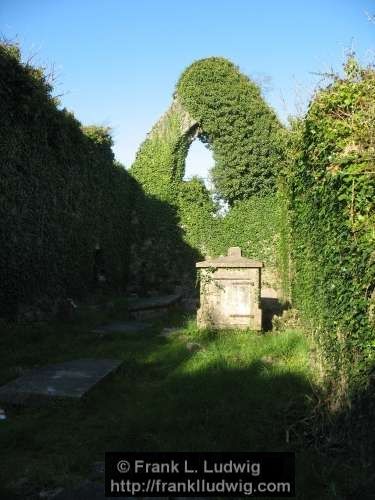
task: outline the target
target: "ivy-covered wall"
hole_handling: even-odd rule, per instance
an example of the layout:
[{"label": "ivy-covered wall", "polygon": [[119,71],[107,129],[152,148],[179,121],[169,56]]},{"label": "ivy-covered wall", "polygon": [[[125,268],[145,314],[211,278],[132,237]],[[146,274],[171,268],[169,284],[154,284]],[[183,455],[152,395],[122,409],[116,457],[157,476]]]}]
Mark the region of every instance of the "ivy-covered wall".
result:
[{"label": "ivy-covered wall", "polygon": [[179,187],[184,175],[185,161],[189,146],[196,134],[197,123],[180,104],[179,99],[175,98],[168,110],[155,125],[142,145],[130,170],[135,179],[140,183],[147,194],[154,195],[161,199],[176,203]]},{"label": "ivy-covered wall", "polygon": [[175,292],[177,287],[190,292],[195,287],[195,264],[200,258],[199,252],[191,246],[184,236],[177,210],[173,205],[162,200],[154,195],[145,195],[143,191],[138,188],[133,199],[133,205],[129,236],[130,248],[130,254],[129,283],[127,289],[129,293],[136,293],[141,296],[162,293],[170,294]]},{"label": "ivy-covered wall", "polygon": [[112,142],[108,130],[95,127],[83,128],[71,113],[57,108],[57,102],[52,96],[52,89],[41,70],[21,63],[19,50],[16,46],[2,45],[0,49],[0,158],[1,166],[0,189],[0,316],[16,317],[22,304],[40,300],[48,307],[47,303],[58,297],[78,297],[88,292],[93,285],[95,248],[98,244],[102,249],[104,270],[109,286],[115,289],[121,288],[127,281],[129,235],[127,230],[134,182],[126,171],[115,163],[111,148]]},{"label": "ivy-covered wall", "polygon": [[[14,45],[0,45],[0,157],[1,167],[0,190],[0,317],[17,318],[35,304],[39,311],[47,313],[54,309],[58,300],[65,297],[82,298],[95,289],[95,274],[99,271],[106,279],[105,285],[106,290],[135,292],[142,295],[152,292],[173,292],[175,287],[183,282],[193,286],[194,278],[194,264],[200,257],[183,239],[176,208],[167,201],[174,192],[170,180],[182,166],[174,162],[170,164],[173,174],[164,176],[162,171],[151,173],[154,151],[168,151],[168,144],[158,142],[145,151],[147,169],[143,173],[143,188],[114,158],[109,130],[95,126],[83,127],[68,111],[58,109],[58,102],[52,95],[52,90],[42,70],[20,62],[20,50]],[[183,112],[177,114],[173,109],[163,127],[163,137],[175,138],[176,125],[186,126],[188,119]],[[156,197],[148,187],[155,184],[158,179],[166,189],[163,197],[161,189]],[[177,144],[183,144],[185,139],[178,135]]]},{"label": "ivy-covered wall", "polygon": [[194,62],[184,71],[177,84],[176,93],[183,107],[199,124],[199,134],[202,141],[208,143],[212,149],[215,162],[212,175],[217,193],[231,205],[240,200],[247,199],[252,196],[261,196],[275,193],[277,176],[281,170],[285,152],[283,145],[284,136],[283,129],[274,112],[262,98],[260,88],[227,59],[216,57],[212,57]]},{"label": "ivy-covered wall", "polygon": [[290,156],[293,160],[288,174],[289,186],[292,253],[294,267],[293,298],[309,328],[313,332],[328,371],[344,394],[360,380],[366,380],[365,375],[375,362],[375,324],[374,319],[375,281],[375,69],[361,69],[353,58],[349,58],[345,67],[346,77],[337,78],[325,89],[320,91],[311,103],[305,120],[295,122],[291,135]]},{"label": "ivy-covered wall", "polygon": [[[202,256],[226,253],[228,246],[241,245],[245,256],[264,259],[274,288],[281,290],[281,273],[276,270],[281,261],[278,256],[280,221],[279,198],[277,194],[277,179],[285,161],[284,153],[285,133],[274,113],[264,101],[258,87],[229,61],[222,58],[213,57],[195,62],[184,72],[178,82],[171,107],[153,128],[140,148],[135,161],[130,171],[148,193],[168,202],[177,209],[179,217],[179,224],[187,244],[198,251]],[[197,138],[212,149],[215,162],[213,173],[216,195],[230,204],[230,212],[225,215],[220,214],[219,205],[213,201],[202,180],[196,178],[183,182],[186,157],[190,143]]]},{"label": "ivy-covered wall", "polygon": [[199,250],[202,255],[207,256],[226,255],[229,247],[240,245],[243,255],[251,259],[259,259],[265,262],[266,266],[263,272],[263,288],[272,288],[278,293],[280,299],[287,300],[290,294],[288,288],[284,286],[282,270],[288,268],[289,262],[283,261],[284,253],[289,251],[283,248],[284,240],[280,235],[283,227],[282,208],[285,204],[279,195],[253,196],[245,200],[237,201],[227,213],[222,213],[213,201],[202,180],[195,178],[182,184],[178,201],[180,222],[184,232],[184,236],[189,245]]}]

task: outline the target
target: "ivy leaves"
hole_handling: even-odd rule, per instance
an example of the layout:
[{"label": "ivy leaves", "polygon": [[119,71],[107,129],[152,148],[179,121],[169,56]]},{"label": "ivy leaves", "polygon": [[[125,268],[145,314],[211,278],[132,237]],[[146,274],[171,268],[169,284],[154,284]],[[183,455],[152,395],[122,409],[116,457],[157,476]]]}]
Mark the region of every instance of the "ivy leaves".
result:
[{"label": "ivy leaves", "polygon": [[274,113],[263,100],[258,86],[244,75],[229,61],[223,58],[213,57],[194,62],[182,75],[177,85],[177,93],[183,105],[198,122],[209,140],[216,160],[212,175],[217,194],[231,205],[240,200],[244,200],[254,195],[259,196],[273,194],[276,189],[276,178],[280,169],[280,165],[284,160],[283,136],[280,132],[282,128]]},{"label": "ivy leaves", "polygon": [[[373,331],[370,323],[371,293],[375,286],[375,266],[372,258],[375,241],[375,150],[374,146],[375,126],[374,98],[375,94],[375,71],[370,68],[363,69],[350,57],[345,67],[347,73],[345,78],[336,78],[330,86],[320,91],[310,105],[306,118],[294,128],[294,136],[290,146],[293,159],[288,175],[291,211],[293,260],[295,265],[294,296],[304,314],[306,320],[317,333],[327,364],[335,374],[338,369],[352,374],[363,369],[370,358],[366,347],[373,336]],[[338,333],[344,341],[339,343],[337,339]]]}]

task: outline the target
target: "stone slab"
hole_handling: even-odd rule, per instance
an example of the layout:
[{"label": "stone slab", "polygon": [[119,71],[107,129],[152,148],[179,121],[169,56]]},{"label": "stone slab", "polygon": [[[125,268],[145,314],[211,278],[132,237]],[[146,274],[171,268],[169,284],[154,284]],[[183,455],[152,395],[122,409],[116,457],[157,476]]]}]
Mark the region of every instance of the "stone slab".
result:
[{"label": "stone slab", "polygon": [[164,328],[160,334],[159,335],[160,337],[169,338],[180,333],[181,333],[181,328]]},{"label": "stone slab", "polygon": [[208,260],[196,263],[196,268],[250,268],[260,268],[264,267],[263,262],[259,261],[252,261],[242,256],[241,247],[229,247],[227,256],[220,256],[214,259],[208,259]]},{"label": "stone slab", "polygon": [[151,309],[165,308],[175,304],[181,299],[181,294],[170,294],[170,295],[150,297],[144,298],[134,299],[130,299],[128,303],[128,308],[130,312],[134,312],[139,311]]},{"label": "stone slab", "polygon": [[151,327],[151,323],[142,322],[136,321],[118,321],[107,324],[98,326],[96,329],[92,330],[93,333],[98,333],[102,334],[111,333],[125,333],[123,334],[132,333],[136,333],[141,332]]},{"label": "stone slab", "polygon": [[32,403],[35,398],[49,399],[54,398],[70,398],[79,399],[106,376],[120,366],[122,362],[121,360],[107,359],[81,359],[47,366],[30,370],[24,375],[5,385],[0,388],[0,400],[6,402],[13,404],[23,404]]},{"label": "stone slab", "polygon": [[136,320],[139,321],[154,321],[164,317],[166,315],[167,315],[170,311],[169,307],[159,307],[159,308],[139,310],[130,312],[131,317]]}]

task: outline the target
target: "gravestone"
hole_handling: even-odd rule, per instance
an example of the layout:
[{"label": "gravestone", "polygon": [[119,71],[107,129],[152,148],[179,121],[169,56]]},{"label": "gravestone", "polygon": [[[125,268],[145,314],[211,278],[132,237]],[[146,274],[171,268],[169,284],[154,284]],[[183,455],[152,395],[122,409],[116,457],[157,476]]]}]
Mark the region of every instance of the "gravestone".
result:
[{"label": "gravestone", "polygon": [[240,247],[233,247],[228,249],[228,255],[196,263],[196,267],[201,270],[200,279],[200,308],[197,314],[198,328],[228,328],[262,330],[262,312],[260,304],[261,280],[261,270],[264,264],[259,261],[252,261],[242,256]]},{"label": "gravestone", "polygon": [[119,367],[122,362],[121,360],[107,359],[82,359],[47,366],[30,370],[22,376],[0,388],[0,401],[7,402],[13,404],[31,404],[38,403],[53,398],[67,398],[80,399],[95,385],[110,373]]}]

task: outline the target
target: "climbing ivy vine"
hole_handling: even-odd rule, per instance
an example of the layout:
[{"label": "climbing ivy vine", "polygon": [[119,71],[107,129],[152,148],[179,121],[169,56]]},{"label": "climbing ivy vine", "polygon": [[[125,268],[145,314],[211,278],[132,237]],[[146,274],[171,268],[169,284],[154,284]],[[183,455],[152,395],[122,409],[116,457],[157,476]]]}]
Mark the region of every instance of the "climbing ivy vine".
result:
[{"label": "climbing ivy vine", "polygon": [[262,98],[260,88],[240,71],[234,64],[224,58],[212,57],[195,62],[184,71],[177,85],[177,94],[182,104],[192,117],[198,121],[201,129],[200,138],[212,148],[215,162],[212,174],[217,193],[231,205],[240,200],[246,199],[253,195],[260,196],[276,192],[276,179],[284,161],[283,130],[275,114]]},{"label": "climbing ivy vine", "polygon": [[329,371],[333,373],[332,379],[344,381],[342,385],[354,385],[370,367],[375,359],[374,321],[375,269],[375,74],[374,68],[361,68],[351,56],[345,66],[345,76],[337,76],[327,88],[319,91],[311,103],[305,119],[295,122],[291,133],[292,143],[290,154],[292,161],[288,174],[292,239],[292,254],[294,265],[293,296],[316,339]]},{"label": "climbing ivy vine", "polygon": [[[176,207],[185,241],[203,255],[225,253],[228,246],[241,244],[245,255],[255,258],[265,258],[267,266],[274,268],[281,261],[276,257],[279,226],[279,213],[276,180],[285,160],[284,155],[285,131],[278,121],[275,114],[264,101],[257,85],[244,75],[229,60],[213,57],[195,62],[183,73],[177,84],[173,102],[169,110],[156,124],[140,148],[131,170],[132,175],[139,181],[147,193],[154,195]],[[212,173],[217,197],[227,201],[231,207],[230,212],[224,216],[218,212],[218,205],[213,201],[202,180],[183,181],[185,161],[190,144],[197,137],[213,150],[215,165]]]},{"label": "climbing ivy vine", "polygon": [[140,183],[146,192],[171,202],[175,202],[178,195],[179,185],[183,178],[185,166],[185,160],[192,137],[195,121],[190,118],[188,114],[181,106],[177,99],[172,104],[170,108],[154,127],[138,151],[135,161],[131,168],[131,173]]},{"label": "climbing ivy vine", "polygon": [[127,227],[130,216],[131,198],[134,182],[124,169],[115,164],[111,148],[112,142],[109,130],[101,127],[82,127],[70,111],[57,109],[58,102],[52,95],[52,88],[42,70],[21,62],[21,53],[17,46],[2,43],[0,47],[0,157],[1,167],[0,190],[0,317],[17,318],[23,305],[40,300],[40,308],[51,309],[55,300],[65,296],[80,297],[92,291],[94,278],[94,250],[99,244],[104,252],[104,265],[108,284],[115,290],[125,286],[129,260]]},{"label": "climbing ivy vine", "polygon": [[[347,60],[344,77],[337,77],[315,96],[304,119],[295,120],[287,133],[279,123],[274,113],[265,103],[257,86],[231,63],[221,58],[204,59],[191,65],[180,77],[170,109],[153,128],[140,149],[129,174],[114,160],[110,130],[97,127],[83,127],[67,110],[60,110],[42,70],[21,63],[19,48],[7,44],[0,46],[0,135],[7,140],[0,141],[1,177],[0,273],[2,314],[12,315],[20,304],[32,297],[87,293],[92,279],[94,248],[99,243],[105,250],[107,275],[112,286],[118,289],[133,284],[137,294],[154,290],[172,291],[175,286],[194,281],[194,263],[202,256],[224,254],[229,246],[241,246],[245,256],[264,260],[267,268],[278,269],[277,285],[299,308],[304,322],[313,333],[333,380],[350,381],[362,380],[375,361],[375,72],[373,68],[361,68],[352,56]],[[186,155],[191,142],[197,138],[210,145],[216,162],[213,174],[217,194],[229,203],[230,210],[224,215],[200,178],[183,181]]]}]

